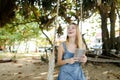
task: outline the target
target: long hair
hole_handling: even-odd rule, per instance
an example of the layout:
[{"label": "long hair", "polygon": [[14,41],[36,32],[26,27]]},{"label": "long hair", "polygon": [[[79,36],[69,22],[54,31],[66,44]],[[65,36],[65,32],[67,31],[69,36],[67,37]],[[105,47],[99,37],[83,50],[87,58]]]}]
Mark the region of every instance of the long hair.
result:
[{"label": "long hair", "polygon": [[[75,43],[77,46],[77,48],[83,48],[82,44],[83,44],[82,40],[82,36],[80,32],[79,27],[77,24],[73,23],[69,24],[72,25],[76,26],[76,36]],[[67,34],[67,39],[65,40],[69,41],[69,38]]]}]

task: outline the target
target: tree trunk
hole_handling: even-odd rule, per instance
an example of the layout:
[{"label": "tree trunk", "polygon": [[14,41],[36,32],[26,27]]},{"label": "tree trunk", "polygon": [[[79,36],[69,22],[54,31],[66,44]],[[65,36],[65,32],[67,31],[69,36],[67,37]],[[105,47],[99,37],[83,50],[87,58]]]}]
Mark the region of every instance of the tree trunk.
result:
[{"label": "tree trunk", "polygon": [[101,27],[102,31],[102,36],[103,48],[103,54],[105,54],[105,55],[109,53],[109,33],[107,27],[107,18],[105,17],[101,17],[102,19],[102,23]]},{"label": "tree trunk", "polygon": [[110,25],[111,23],[110,30],[110,49],[115,49],[115,27],[116,15],[115,10],[116,6],[116,2],[113,0],[113,3],[111,4],[110,17],[109,16],[110,20]]},{"label": "tree trunk", "polygon": [[102,34],[102,38],[103,46],[102,45],[103,51],[103,55],[107,55],[109,52],[109,34],[107,26],[108,10],[109,10],[109,9],[107,5],[103,4],[101,4],[98,8],[100,13],[101,19],[102,20],[101,23]]},{"label": "tree trunk", "polygon": [[115,38],[115,48],[117,51],[117,53],[120,53],[120,15],[119,8],[115,8],[117,9],[117,12],[119,20],[119,36]]}]

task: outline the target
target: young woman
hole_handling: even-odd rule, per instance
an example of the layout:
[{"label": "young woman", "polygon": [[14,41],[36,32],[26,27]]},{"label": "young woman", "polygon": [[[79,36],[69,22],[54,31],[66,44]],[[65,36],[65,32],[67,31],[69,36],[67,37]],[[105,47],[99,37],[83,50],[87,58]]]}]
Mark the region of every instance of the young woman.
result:
[{"label": "young woman", "polygon": [[77,48],[82,49],[83,49],[82,37],[81,36],[79,31],[79,27],[75,24],[73,23],[69,25],[67,29],[67,37],[66,41],[61,44],[58,48],[58,57],[57,61],[59,62],[57,62],[60,67],[60,69],[57,80],[86,80],[82,71],[82,68],[80,67],[81,63],[85,63],[87,60],[87,58],[84,53],[83,55],[82,53],[82,57],[81,55],[79,60],[78,58],[74,56],[75,52],[75,51]]}]

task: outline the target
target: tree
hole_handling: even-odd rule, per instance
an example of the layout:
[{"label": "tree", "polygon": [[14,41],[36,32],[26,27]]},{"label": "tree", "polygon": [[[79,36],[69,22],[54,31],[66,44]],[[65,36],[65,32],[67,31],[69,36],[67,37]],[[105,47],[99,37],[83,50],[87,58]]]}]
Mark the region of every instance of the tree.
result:
[{"label": "tree", "polygon": [[28,19],[24,20],[24,18],[20,13],[16,12],[15,15],[16,15],[13,21],[10,23],[5,24],[1,29],[0,27],[0,34],[1,32],[0,41],[1,42],[0,45],[3,46],[7,46],[5,45],[9,46],[20,45],[18,44],[22,41],[25,41],[32,38],[37,38],[38,37],[40,33],[38,24],[34,20],[30,20]]},{"label": "tree", "polygon": [[[69,23],[73,21],[77,21],[78,24],[80,20],[83,20],[90,17],[92,14],[99,11],[101,16],[101,21],[102,37],[104,53],[106,55],[109,53],[110,49],[114,48],[115,30],[115,19],[116,15],[115,11],[116,7],[116,4],[118,0],[83,0],[83,3],[81,2],[82,0],[61,0],[60,3],[59,14],[58,14],[60,18],[61,18],[67,23]],[[6,23],[10,23],[14,21],[11,21],[11,19],[13,20],[15,16],[15,12],[17,11],[23,15],[25,20],[23,21],[26,22],[30,22],[32,21],[37,22],[38,26],[39,24],[39,28],[41,31],[47,38],[51,45],[53,45],[51,41],[48,36],[44,33],[44,30],[48,30],[55,26],[54,24],[55,18],[56,20],[57,0],[4,0],[0,0],[0,6],[2,3],[2,7],[0,7],[0,13],[2,13],[2,15],[0,15],[5,17],[0,17],[0,27],[4,27],[2,26],[6,24]],[[107,28],[107,27],[107,18],[110,18],[111,23],[111,28],[110,35]],[[83,5],[83,10],[82,7],[82,6],[79,6],[82,4]],[[6,16],[4,15],[5,13],[6,15]],[[96,2],[99,1],[101,2]],[[82,16],[80,15],[83,14]],[[57,31],[60,32],[62,31]],[[20,24],[19,22],[18,24]],[[111,43],[112,41],[112,45]],[[8,9],[10,10],[7,10]],[[82,11],[81,10],[82,8]]]},{"label": "tree", "polygon": [[[102,54],[108,55],[111,49],[115,49],[115,27],[116,15],[116,11],[117,3],[120,4],[119,1],[120,0],[84,0],[83,3],[84,9],[83,9],[85,13],[83,14],[88,14],[88,11],[90,15],[90,12],[93,13],[97,11],[99,11],[101,18],[101,23],[102,35],[103,49],[104,53]],[[110,31],[109,33],[108,28],[107,23],[109,18],[110,20]]]},{"label": "tree", "polygon": [[[82,20],[89,18],[93,13],[98,12],[100,12],[99,13],[101,17],[101,22],[102,36],[103,46],[104,54],[107,55],[112,48],[113,50],[115,43],[114,44],[115,36],[115,29],[116,11],[116,7],[118,8],[120,8],[116,6],[120,4],[120,0],[83,0],[83,3],[82,0],[61,0],[60,2],[59,13],[59,17],[60,17],[67,23],[69,23],[73,21],[77,21],[78,24],[81,19],[80,17],[83,13],[82,18]],[[25,19],[29,20],[26,22],[33,21],[34,21],[38,23],[41,31],[47,38],[51,45],[53,45],[51,41],[48,36],[44,33],[44,30],[48,30],[54,27],[54,22],[56,18],[56,12],[57,0],[14,0],[10,1],[6,0],[1,0],[0,2],[1,4],[4,3],[0,9],[2,13],[3,16],[5,11],[4,12],[4,8],[6,11],[7,7],[11,7],[10,8],[7,12],[7,16],[4,16],[4,18],[0,18],[1,23],[1,27],[6,23],[11,22],[11,19],[13,19],[15,15],[14,13],[17,11],[21,13],[24,17],[24,19]],[[110,20],[110,29],[111,29],[109,33],[107,23],[109,18]],[[82,14],[81,12],[81,2],[82,3]],[[5,17],[9,18],[7,22]],[[12,15],[11,17],[7,17],[10,15]],[[9,6],[6,5],[9,4]],[[61,32],[60,30],[59,32]]]}]

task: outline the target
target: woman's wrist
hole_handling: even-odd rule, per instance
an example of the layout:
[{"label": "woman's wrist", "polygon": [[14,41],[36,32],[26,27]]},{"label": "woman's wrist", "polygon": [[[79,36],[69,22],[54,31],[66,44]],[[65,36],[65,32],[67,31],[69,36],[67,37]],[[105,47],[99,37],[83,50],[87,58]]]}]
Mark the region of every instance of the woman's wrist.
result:
[{"label": "woman's wrist", "polygon": [[65,59],[64,62],[66,65],[68,63],[68,59]]}]

